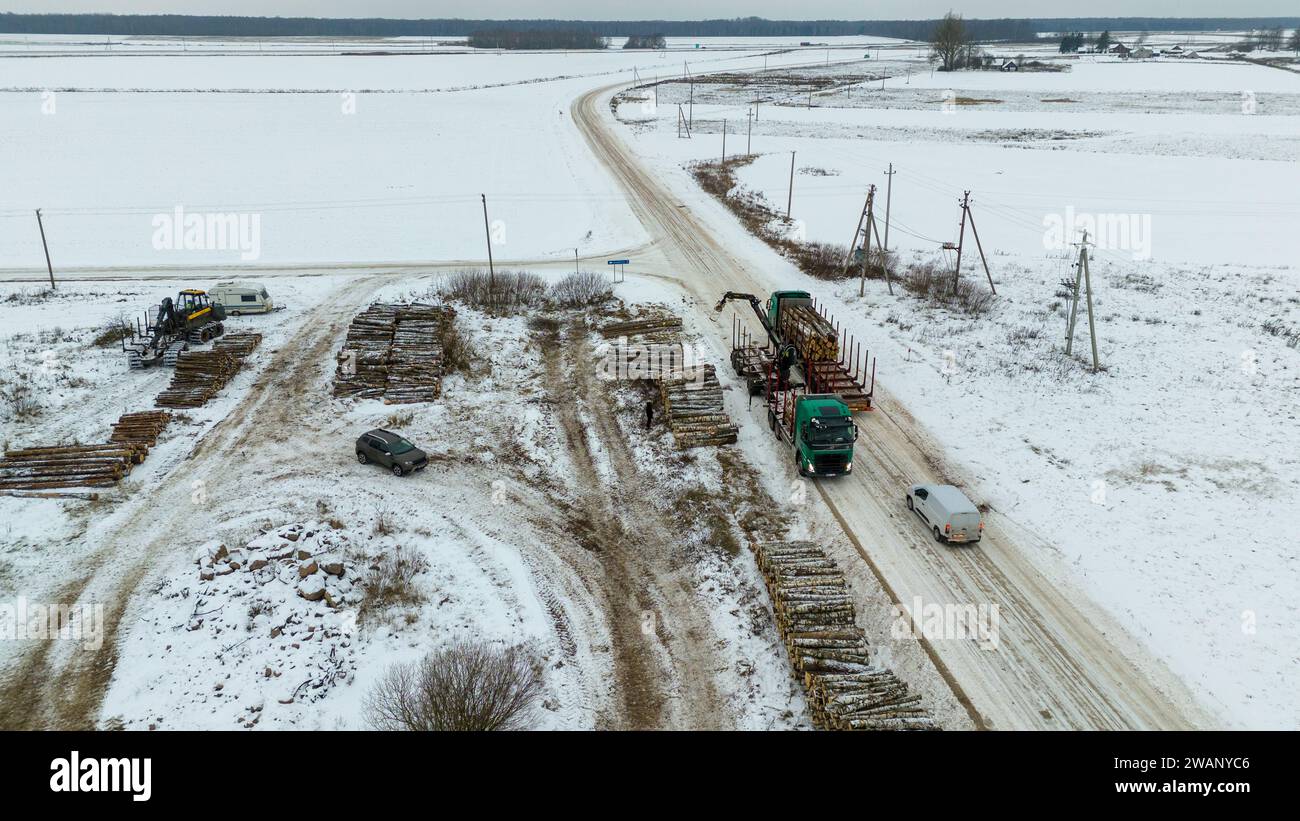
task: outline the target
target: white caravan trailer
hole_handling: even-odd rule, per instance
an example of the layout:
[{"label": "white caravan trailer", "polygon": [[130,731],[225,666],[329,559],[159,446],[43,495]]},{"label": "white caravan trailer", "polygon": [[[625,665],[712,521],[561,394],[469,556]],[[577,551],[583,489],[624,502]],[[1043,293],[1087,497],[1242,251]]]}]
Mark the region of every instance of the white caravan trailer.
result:
[{"label": "white caravan trailer", "polygon": [[228,282],[219,283],[208,291],[212,301],[222,306],[228,315],[235,316],[242,314],[265,313],[275,310],[274,302],[263,285],[244,282]]}]

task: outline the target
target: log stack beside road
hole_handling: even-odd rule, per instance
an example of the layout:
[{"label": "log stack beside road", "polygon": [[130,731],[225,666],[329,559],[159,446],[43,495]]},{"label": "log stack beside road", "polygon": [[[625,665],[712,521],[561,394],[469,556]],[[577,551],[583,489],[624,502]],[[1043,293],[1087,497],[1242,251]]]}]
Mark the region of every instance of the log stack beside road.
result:
[{"label": "log stack beside road", "polygon": [[445,373],[441,340],[444,332],[456,315],[453,308],[419,303],[405,304],[389,304],[375,303],[355,317],[349,328],[345,342],[337,357],[334,391],[336,397],[381,398],[389,404],[431,401],[440,397],[442,380]]},{"label": "log stack beside road", "polygon": [[681,369],[660,380],[660,393],[669,427],[679,448],[684,449],[705,446],[729,444],[737,441],[738,427],[724,411],[722,388],[712,364],[702,364]]},{"label": "log stack beside road", "polygon": [[804,683],[815,726],[830,730],[933,730],[939,728],[921,702],[921,696],[909,694],[908,687],[891,670],[873,663],[864,632],[856,625],[855,606],[845,579],[834,560],[814,543],[798,541],[751,544],[771,598],[778,631],[789,656],[795,676]]}]

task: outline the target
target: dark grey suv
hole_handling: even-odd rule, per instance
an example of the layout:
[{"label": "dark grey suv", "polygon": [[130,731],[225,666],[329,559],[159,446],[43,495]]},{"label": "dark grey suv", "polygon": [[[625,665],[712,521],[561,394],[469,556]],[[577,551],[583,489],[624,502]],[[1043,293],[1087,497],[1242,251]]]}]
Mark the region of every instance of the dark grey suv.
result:
[{"label": "dark grey suv", "polygon": [[424,469],[428,463],[427,454],[399,435],[384,430],[376,429],[364,434],[356,440],[356,456],[359,463],[364,464],[372,462],[389,469],[398,476]]}]

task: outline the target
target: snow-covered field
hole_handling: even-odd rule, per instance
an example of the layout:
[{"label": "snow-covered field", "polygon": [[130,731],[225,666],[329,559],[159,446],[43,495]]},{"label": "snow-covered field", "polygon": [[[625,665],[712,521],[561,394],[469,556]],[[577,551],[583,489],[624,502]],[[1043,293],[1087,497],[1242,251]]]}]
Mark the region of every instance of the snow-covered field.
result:
[{"label": "snow-covered field", "polygon": [[[0,268],[39,272],[45,262],[33,210],[41,208],[56,269],[177,266],[318,264],[482,258],[485,239],[480,193],[487,195],[494,251],[498,259],[571,258],[575,248],[584,253],[618,252],[646,241],[618,192],[587,151],[566,113],[572,98],[595,85],[693,71],[739,69],[808,61],[808,54],[757,49],[704,51],[667,58],[644,52],[510,54],[467,53],[384,56],[314,55],[295,57],[258,55],[68,56],[33,58],[0,55]],[[244,219],[237,236],[166,243],[169,227],[213,214]]]},{"label": "snow-covered field", "polygon": [[[876,183],[875,216],[883,231],[887,164],[894,163],[889,244],[905,266],[932,261],[950,270],[955,258],[939,244],[957,239],[962,191],[971,190],[973,213],[999,295],[988,315],[972,316],[929,306],[901,289],[891,297],[882,281],[828,285],[783,264],[768,271],[771,287],[807,287],[879,357],[878,381],[949,448],[957,478],[993,507],[1052,542],[1077,582],[1174,668],[1227,723],[1253,727],[1300,726],[1289,677],[1300,649],[1300,568],[1275,511],[1300,509],[1300,336],[1300,275],[1289,246],[1300,212],[1300,75],[1254,64],[1085,59],[1061,73],[930,73],[927,66],[892,60],[885,83],[862,77],[883,66],[843,65],[818,72],[835,80],[811,97],[787,79],[768,87],[750,138],[746,114],[754,85],[697,87],[692,139],[677,137],[675,105],[686,95],[682,86],[660,86],[658,117],[634,99],[620,106],[624,137],[660,168],[682,197],[704,198],[684,167],[720,157],[722,117],[728,119],[728,155],[744,154],[747,138],[757,159],[736,169],[738,184],[784,213],[793,151],[797,152],[791,224],[775,227],[811,241],[847,243],[863,207],[867,184]],[[1072,277],[1080,231],[1090,218],[1103,232],[1091,266],[1103,373],[1089,373],[1086,322],[1081,321],[1072,360],[1061,355],[1067,312],[1060,281]],[[968,224],[963,273],[986,288]],[[739,223],[716,220],[744,248]],[[1110,218],[1128,234],[1105,234]]]},{"label": "snow-covered field", "polygon": [[[583,492],[551,398],[536,385],[544,347],[523,319],[492,321],[479,342],[496,353],[487,377],[451,380],[446,398],[406,420],[382,404],[329,402],[327,374],[348,318],[371,299],[424,294],[431,282],[418,263],[482,257],[486,193],[497,261],[636,251],[650,239],[569,118],[569,103],[592,87],[694,73],[779,67],[751,133],[756,160],[736,170],[741,185],[783,208],[792,150],[797,153],[791,231],[808,240],[845,243],[873,181],[882,218],[886,165],[894,163],[889,241],[902,263],[948,261],[939,243],[956,240],[959,196],[966,189],[1000,296],[988,314],[973,318],[886,293],[883,282],[825,284],[763,255],[770,286],[813,289],[878,357],[882,402],[901,402],[946,448],[954,478],[999,512],[1054,544],[1052,560],[1180,676],[1227,725],[1300,728],[1291,675],[1300,651],[1300,569],[1273,512],[1300,509],[1300,276],[1288,244],[1300,214],[1300,74],[1234,62],[1069,60],[1069,72],[932,74],[917,50],[864,38],[826,40],[831,49],[789,50],[791,39],[672,43],[672,54],[469,54],[445,44],[384,42],[402,56],[345,56],[337,43],[258,44],[295,54],[224,54],[229,44],[159,41],[101,46],[75,38],[36,44],[60,55],[27,59],[34,43],[6,37],[0,51],[0,268],[7,278],[30,280],[45,268],[33,210],[42,207],[56,272],[121,267],[120,280],[65,283],[52,295],[32,280],[0,287],[0,351],[8,389],[22,381],[42,399],[37,411],[0,408],[0,444],[103,438],[120,412],[148,407],[167,374],[126,374],[118,350],[89,344],[108,320],[135,313],[185,285],[211,285],[207,267],[307,266],[306,275],[264,279],[286,312],[232,321],[267,334],[261,349],[216,402],[173,423],[149,458],[107,502],[0,499],[0,600],[56,601],[70,581],[92,572],[103,598],[129,590],[119,664],[98,717],[137,727],[213,727],[359,727],[360,699],[389,662],[413,659],[461,634],[534,644],[547,664],[543,727],[592,728],[609,702],[614,651],[589,582],[599,571],[564,526]],[[355,561],[408,548],[428,560],[421,603],[383,613],[359,639],[333,608],[293,596],[294,567],[236,571],[211,581],[207,602],[197,599],[204,562],[149,529],[151,508],[237,551],[290,525],[339,534],[326,553]],[[760,582],[747,554],[718,554],[693,533],[680,583],[700,596],[713,633],[722,709],[736,727],[800,727],[803,706],[770,630],[758,623]],[[683,166],[720,155],[723,117],[729,157],[744,150],[751,86],[696,84],[692,139],[677,138],[679,83],[619,108],[623,136],[728,243],[751,254],[755,243],[695,183]],[[1092,262],[1103,373],[1059,355],[1066,315],[1059,291],[1077,249],[1047,236],[1054,218],[1119,218],[1130,234]],[[659,492],[644,513],[669,518],[695,486],[716,488],[724,469],[711,454],[688,464],[636,429],[636,396],[613,394],[639,469]],[[348,447],[358,428],[397,425],[441,460],[406,484],[358,471]],[[257,217],[257,247],[157,248],[157,219],[183,212]],[[744,425],[739,445],[769,496],[782,497],[781,466],[761,426]],[[962,725],[917,649],[895,648],[899,664],[953,727]],[[636,274],[618,294],[630,302],[682,302],[672,287]],[[226,417],[265,403],[282,424],[265,443]],[[594,432],[587,435],[598,479],[617,479],[615,459]],[[338,268],[381,262],[411,263],[387,280]],[[850,583],[887,613],[876,583],[860,564]],[[808,97],[795,66],[826,61],[806,72],[829,80]],[[263,398],[258,388],[294,368],[291,390]],[[228,477],[207,448],[238,448]],[[143,282],[130,275],[175,268],[193,275]],[[210,503],[185,520],[197,480]],[[329,678],[321,699],[289,697]],[[24,645],[3,642],[0,664],[11,664]],[[969,244],[962,271],[981,276]],[[312,358],[293,359],[297,344],[312,344]]]}]

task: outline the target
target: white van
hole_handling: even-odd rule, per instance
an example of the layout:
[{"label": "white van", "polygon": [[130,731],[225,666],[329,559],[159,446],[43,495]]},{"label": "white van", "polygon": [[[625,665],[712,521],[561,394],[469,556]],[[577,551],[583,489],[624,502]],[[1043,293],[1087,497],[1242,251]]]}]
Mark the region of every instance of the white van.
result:
[{"label": "white van", "polygon": [[918,514],[930,529],[938,542],[971,543],[980,541],[984,526],[980,510],[957,488],[950,485],[912,485],[907,494],[906,500],[907,508]]},{"label": "white van", "polygon": [[242,314],[267,313],[275,309],[274,303],[264,286],[245,282],[220,282],[208,291],[212,301],[222,306],[228,315],[235,316]]}]

